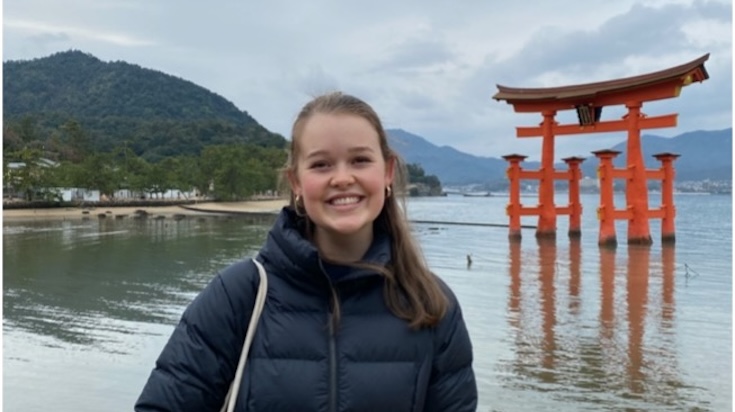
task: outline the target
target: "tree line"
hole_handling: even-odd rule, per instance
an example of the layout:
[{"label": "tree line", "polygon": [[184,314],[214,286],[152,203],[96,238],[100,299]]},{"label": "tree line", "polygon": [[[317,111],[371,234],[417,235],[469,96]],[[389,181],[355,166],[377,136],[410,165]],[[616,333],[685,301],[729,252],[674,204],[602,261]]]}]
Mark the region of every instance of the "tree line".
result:
[{"label": "tree line", "polygon": [[[40,200],[59,201],[59,192],[54,188],[80,188],[99,191],[101,195],[112,199],[118,191],[127,190],[141,196],[156,197],[170,190],[178,190],[184,193],[196,193],[216,200],[231,201],[244,199],[257,193],[278,190],[279,169],[285,164],[286,154],[282,148],[260,146],[253,143],[242,143],[213,145],[202,148],[199,154],[167,156],[155,161],[150,161],[139,155],[124,141],[108,151],[95,151],[87,132],[75,121],[70,121],[62,125],[56,133],[44,140],[38,133],[33,122],[27,120],[6,124],[3,131],[3,164],[4,190],[29,201]],[[21,168],[10,166],[21,164]]]}]

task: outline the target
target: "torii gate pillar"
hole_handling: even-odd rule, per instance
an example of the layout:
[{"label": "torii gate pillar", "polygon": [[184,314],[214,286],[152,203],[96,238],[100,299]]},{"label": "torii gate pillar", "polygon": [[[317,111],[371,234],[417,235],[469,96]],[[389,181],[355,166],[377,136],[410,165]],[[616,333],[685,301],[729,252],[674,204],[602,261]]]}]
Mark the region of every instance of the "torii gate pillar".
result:
[{"label": "torii gate pillar", "polygon": [[554,139],[553,128],[556,111],[552,110],[547,110],[542,112],[543,118],[542,128],[543,132],[541,162],[539,189],[539,215],[536,233],[537,238],[556,239],[556,222],[557,218],[554,189]]},{"label": "torii gate pillar", "polygon": [[641,244],[648,245],[652,244],[649,221],[648,193],[645,164],[641,147],[640,120],[642,116],[641,111],[641,102],[635,101],[626,103],[627,110],[628,136],[626,145],[628,176],[626,184],[626,204],[631,214],[628,225],[628,244]]}]

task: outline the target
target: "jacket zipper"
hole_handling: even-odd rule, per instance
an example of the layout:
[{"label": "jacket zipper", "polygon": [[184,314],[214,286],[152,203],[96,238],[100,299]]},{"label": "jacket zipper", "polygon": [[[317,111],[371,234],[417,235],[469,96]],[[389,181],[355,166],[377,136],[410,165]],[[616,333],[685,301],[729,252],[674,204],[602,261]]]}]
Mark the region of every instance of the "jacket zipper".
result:
[{"label": "jacket zipper", "polygon": [[330,301],[330,311],[328,319],[329,325],[329,344],[329,393],[328,408],[329,412],[337,412],[337,359],[336,336],[336,321],[335,310],[337,306],[337,293],[321,261],[319,263],[322,271],[328,282],[331,294]]},{"label": "jacket zipper", "polygon": [[332,311],[329,318],[329,354],[330,352],[329,360],[330,380],[329,403],[329,412],[337,412],[337,366],[336,343],[336,335],[334,318],[334,314]]}]

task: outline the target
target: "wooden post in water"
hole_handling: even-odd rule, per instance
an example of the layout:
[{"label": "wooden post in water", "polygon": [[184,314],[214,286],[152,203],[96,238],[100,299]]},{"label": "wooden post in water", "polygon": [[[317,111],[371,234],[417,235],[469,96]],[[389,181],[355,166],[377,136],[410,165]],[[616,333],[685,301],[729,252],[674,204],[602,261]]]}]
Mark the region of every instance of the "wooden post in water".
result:
[{"label": "wooden post in water", "polygon": [[519,154],[511,154],[502,157],[510,163],[506,173],[510,183],[509,203],[506,208],[506,213],[509,217],[509,234],[508,236],[511,241],[521,241],[521,223],[520,182],[521,170],[520,163],[527,157]]},{"label": "wooden post in water", "polygon": [[598,175],[599,180],[600,202],[597,212],[598,221],[600,221],[598,243],[600,246],[611,247],[617,246],[617,242],[614,216],[615,212],[614,197],[613,192],[614,188],[613,159],[621,152],[612,150],[600,150],[592,153],[599,158]]},{"label": "wooden post in water", "polygon": [[543,118],[542,129],[542,145],[540,177],[538,202],[539,212],[538,223],[536,233],[536,238],[541,238],[556,239],[556,206],[554,202],[554,137],[553,128],[556,111],[552,110],[544,110],[542,113]]},{"label": "wooden post in water", "polygon": [[661,209],[663,213],[661,229],[661,239],[662,243],[675,243],[675,221],[676,210],[673,196],[675,171],[672,163],[680,156],[677,154],[667,152],[656,154],[653,156],[662,163],[661,169],[661,190],[662,196]]},{"label": "wooden post in water", "polygon": [[568,184],[569,214],[569,225],[568,236],[571,238],[577,238],[581,237],[581,221],[582,207],[580,199],[580,180],[582,176],[581,173],[580,165],[585,159],[581,157],[568,157],[562,159],[568,166],[568,174],[567,174],[569,185]]},{"label": "wooden post in water", "polygon": [[626,146],[627,154],[626,158],[628,173],[626,185],[626,204],[630,213],[628,220],[628,235],[627,240],[628,244],[636,244],[651,245],[652,241],[650,233],[647,180],[640,139],[640,120],[642,116],[641,111],[641,101],[626,102],[627,112],[628,136]]}]

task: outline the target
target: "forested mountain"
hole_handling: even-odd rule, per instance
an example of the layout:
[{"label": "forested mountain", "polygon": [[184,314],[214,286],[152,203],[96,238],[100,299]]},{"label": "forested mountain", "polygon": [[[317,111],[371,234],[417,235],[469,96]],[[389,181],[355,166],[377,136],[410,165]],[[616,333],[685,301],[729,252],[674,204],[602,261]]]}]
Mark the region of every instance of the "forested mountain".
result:
[{"label": "forested mountain", "polygon": [[79,51],[66,51],[42,58],[25,61],[8,61],[3,63],[3,113],[6,130],[26,140],[57,140],[63,142],[71,137],[65,132],[70,126],[82,130],[93,151],[108,151],[123,145],[147,160],[156,161],[166,157],[178,155],[198,155],[204,147],[217,144],[250,143],[268,147],[285,147],[286,140],[280,135],[268,131],[249,115],[224,98],[188,81],[157,71],[120,61],[104,62],[93,56]]},{"label": "forested mountain", "polygon": [[33,60],[4,62],[3,192],[6,198],[58,202],[60,194],[58,188],[74,187],[97,190],[108,198],[124,192],[139,197],[158,197],[169,190],[178,190],[186,196],[191,193],[216,199],[235,200],[277,189],[278,170],[284,164],[286,139],[267,130],[249,115],[224,98],[186,80],[124,62],[104,62],[91,55],[78,51],[68,51]]}]

